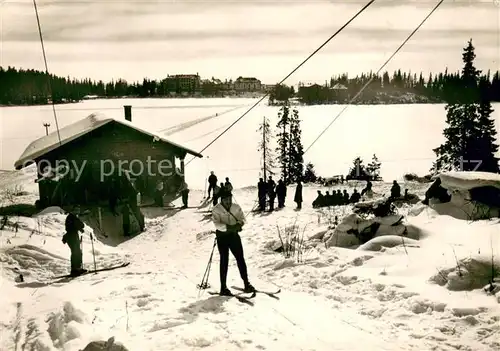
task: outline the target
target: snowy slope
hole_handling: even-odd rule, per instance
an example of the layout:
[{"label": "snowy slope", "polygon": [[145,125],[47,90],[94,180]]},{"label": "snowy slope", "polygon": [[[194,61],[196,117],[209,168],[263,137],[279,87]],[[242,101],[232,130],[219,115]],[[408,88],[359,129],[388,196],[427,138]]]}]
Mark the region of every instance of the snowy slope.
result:
[{"label": "snowy slope", "polygon": [[[241,233],[251,281],[259,289],[283,288],[278,300],[258,294],[252,307],[233,299],[208,295],[197,290],[213,245],[212,226],[205,208],[194,208],[181,211],[154,209],[147,210],[147,231],[115,247],[107,247],[96,241],[94,247],[98,266],[129,260],[132,265],[118,270],[88,275],[67,283],[46,284],[50,276],[62,274],[69,269],[69,250],[60,242],[65,217],[58,213],[48,213],[37,218],[13,218],[21,223],[18,234],[9,228],[2,230],[0,256],[2,275],[0,313],[0,350],[28,349],[50,351],[83,349],[91,340],[106,340],[112,336],[130,350],[447,350],[498,350],[500,346],[500,305],[495,297],[481,291],[490,266],[480,263],[499,260],[498,220],[471,223],[439,215],[422,205],[401,208],[402,214],[419,213],[406,219],[426,233],[417,245],[400,245],[375,252],[324,247],[323,243],[307,239],[326,228],[330,216],[350,213],[348,206],[337,207],[333,212],[313,210],[310,206],[318,188],[305,186],[304,191],[305,204],[301,212],[296,212],[292,201],[294,188],[289,186],[286,209],[270,214],[251,213],[255,203],[255,187],[235,189],[235,199],[247,214],[248,223]],[[295,223],[306,234],[304,262],[300,263],[267,249],[271,242],[278,240],[277,225],[281,230]],[[84,264],[93,267],[91,237],[86,230],[84,245]],[[214,289],[218,289],[218,255],[216,251],[209,280]],[[230,259],[229,285],[241,285],[235,263]],[[202,191],[194,190],[190,194],[191,206],[198,206],[203,196]],[[17,202],[31,202],[36,195],[32,192],[12,199]],[[374,184],[375,193],[387,193],[391,184]],[[17,184],[15,173],[2,177],[10,185]],[[422,195],[426,189],[413,183],[410,191]],[[24,283],[13,282],[19,271],[26,278]]]}]

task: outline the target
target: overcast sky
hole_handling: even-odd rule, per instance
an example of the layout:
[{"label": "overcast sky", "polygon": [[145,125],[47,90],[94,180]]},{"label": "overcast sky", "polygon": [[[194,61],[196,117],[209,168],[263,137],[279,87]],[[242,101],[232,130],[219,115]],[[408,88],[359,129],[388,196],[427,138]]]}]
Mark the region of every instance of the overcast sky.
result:
[{"label": "overcast sky", "polygon": [[[243,1],[211,0],[184,1],[112,0],[37,0],[46,49],[49,71],[58,75],[108,80],[120,77],[132,82],[147,77],[155,79],[162,78],[169,74],[198,73],[203,77],[236,78],[240,76],[255,76],[265,83],[275,83],[281,79],[341,26],[367,2],[358,1],[294,0]],[[500,7],[491,0],[446,1],[393,60],[388,69],[398,68],[425,73],[460,69],[462,49],[469,38],[473,39],[477,54],[476,65],[481,69],[500,70]],[[345,72],[352,74],[377,70],[438,1],[424,0],[378,0],[286,82],[295,84],[299,81],[324,81],[333,74]],[[44,70],[42,53],[32,0],[0,0],[0,65]]]}]

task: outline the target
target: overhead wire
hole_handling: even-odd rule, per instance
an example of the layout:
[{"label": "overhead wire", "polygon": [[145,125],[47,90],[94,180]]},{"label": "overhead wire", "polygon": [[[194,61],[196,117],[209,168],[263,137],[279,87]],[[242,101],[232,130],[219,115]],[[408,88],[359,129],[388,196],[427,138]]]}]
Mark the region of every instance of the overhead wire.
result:
[{"label": "overhead wire", "polygon": [[[356,18],[363,12],[371,5],[375,2],[375,0],[371,0],[365,5],[341,27],[325,41],[305,59],[280,81],[277,85],[280,85],[293,74],[301,67],[311,58],[325,46]],[[261,98],[222,132],[202,149],[198,152],[201,154],[203,152],[214,143],[223,135],[237,123],[243,118],[270,94],[270,92],[266,92]],[[186,166],[197,157],[193,156],[185,165]]]},{"label": "overhead wire", "polygon": [[347,105],[339,112],[329,124],[318,136],[309,146],[305,149],[304,154],[308,152],[311,148],[321,137],[330,127],[343,113],[351,104],[370,84],[373,80],[380,72],[392,59],[402,48],[413,36],[421,27],[428,19],[440,6],[445,0],[440,0],[425,18],[421,22],[409,35],[402,43],[394,52],[380,67],[376,72],[353,98],[351,98]]},{"label": "overhead wire", "polygon": [[62,145],[60,133],[55,106],[53,90],[52,85],[52,79],[49,73],[46,55],[45,49],[42,32],[40,22],[36,0],[33,0],[33,3],[35,11],[37,22],[39,34],[42,50],[45,67],[46,72],[48,81],[48,85],[51,97],[51,103],[54,117],[56,125],[57,132],[59,144]]}]

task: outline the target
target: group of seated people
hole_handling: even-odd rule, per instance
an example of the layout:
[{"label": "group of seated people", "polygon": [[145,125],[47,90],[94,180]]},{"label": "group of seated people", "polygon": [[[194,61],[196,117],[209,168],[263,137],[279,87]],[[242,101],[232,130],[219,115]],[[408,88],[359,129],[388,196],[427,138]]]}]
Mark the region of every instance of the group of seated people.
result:
[{"label": "group of seated people", "polygon": [[331,194],[327,190],[325,194],[322,194],[321,190],[317,191],[318,195],[316,199],[312,203],[313,208],[318,208],[328,206],[335,206],[351,204],[359,202],[361,198],[361,194],[355,189],[351,196],[344,188],[343,193],[340,189],[336,191],[334,189]]}]

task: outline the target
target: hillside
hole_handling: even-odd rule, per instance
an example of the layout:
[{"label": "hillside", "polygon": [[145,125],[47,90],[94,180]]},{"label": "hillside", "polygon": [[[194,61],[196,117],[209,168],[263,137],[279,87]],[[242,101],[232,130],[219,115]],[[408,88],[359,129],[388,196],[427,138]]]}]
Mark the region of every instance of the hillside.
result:
[{"label": "hillside", "polygon": [[[55,211],[32,217],[10,217],[8,223],[18,223],[18,233],[10,225],[2,230],[0,256],[2,276],[0,314],[2,350],[28,349],[39,350],[82,350],[90,341],[114,338],[129,350],[435,350],[499,350],[500,306],[495,297],[483,293],[479,274],[472,278],[465,268],[482,261],[477,255],[498,257],[498,220],[469,223],[440,215],[420,204],[400,208],[399,213],[405,215],[404,224],[418,229],[420,240],[402,239],[396,246],[384,244],[376,251],[372,248],[328,248],[314,237],[328,229],[328,223],[335,214],[341,218],[350,212],[350,205],[318,210],[310,208],[318,187],[304,187],[305,204],[301,212],[295,211],[293,201],[294,187],[289,187],[286,208],[271,214],[253,214],[255,187],[235,189],[234,196],[247,215],[248,223],[241,234],[251,281],[258,288],[270,290],[280,287],[279,301],[260,293],[253,300],[253,306],[240,303],[235,299],[207,295],[196,288],[202,277],[213,245],[212,224],[206,207],[177,211],[170,209],[146,209],[146,232],[114,247],[90,239],[90,229],[86,226],[83,244],[85,267],[93,268],[92,245],[98,267],[130,260],[130,266],[113,271],[87,275],[69,282],[57,281],[54,276],[67,273],[69,266],[69,250],[61,242],[65,216]],[[14,203],[32,203],[37,196],[30,177],[16,172],[0,173],[3,205]],[[270,248],[280,240],[276,231],[295,224],[304,237],[303,262],[284,257]],[[216,251],[209,281],[213,290],[218,289],[218,254]],[[228,285],[241,285],[235,263],[231,257]],[[190,206],[198,207],[203,197],[202,190],[193,189],[190,194]],[[413,183],[406,187],[421,197],[428,186]],[[374,184],[375,194],[386,194],[391,184]],[[472,282],[476,284],[463,284],[458,290],[451,282]],[[14,282],[21,272],[25,282]],[[484,274],[488,266],[475,265]],[[355,182],[346,189],[360,188]]]}]

